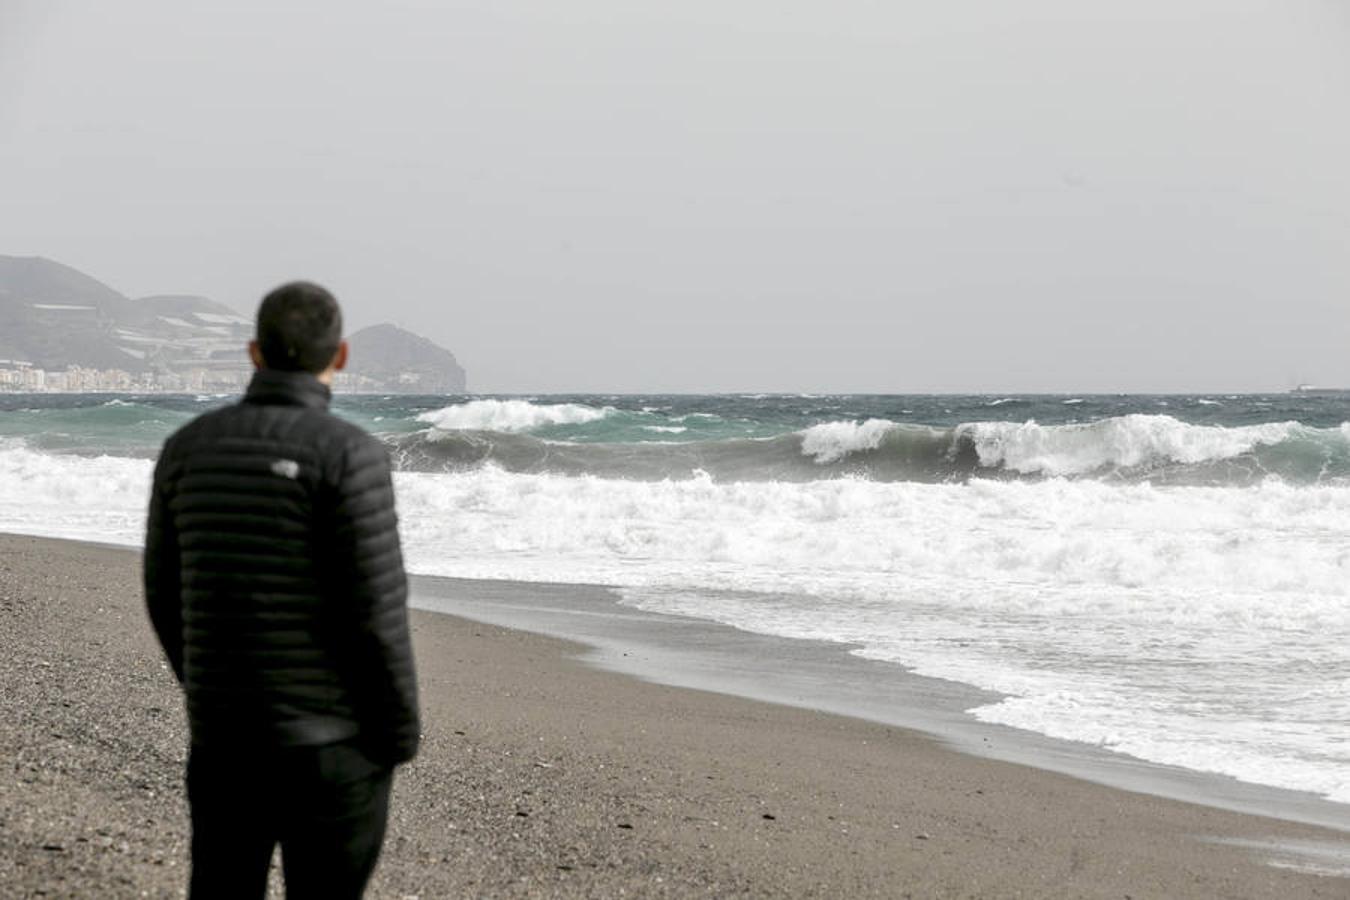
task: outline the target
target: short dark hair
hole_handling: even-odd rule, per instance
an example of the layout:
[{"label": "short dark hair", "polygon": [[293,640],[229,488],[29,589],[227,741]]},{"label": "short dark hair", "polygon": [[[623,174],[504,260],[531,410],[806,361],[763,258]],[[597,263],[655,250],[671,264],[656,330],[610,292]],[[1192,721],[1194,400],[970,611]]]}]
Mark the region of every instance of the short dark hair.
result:
[{"label": "short dark hair", "polygon": [[258,310],[256,322],[256,339],[265,365],[271,369],[287,371],[304,371],[314,374],[321,372],[332,363],[341,342],[342,318],[340,309],[334,296],[322,286],[310,282],[298,281],[282,285],[265,296]]}]

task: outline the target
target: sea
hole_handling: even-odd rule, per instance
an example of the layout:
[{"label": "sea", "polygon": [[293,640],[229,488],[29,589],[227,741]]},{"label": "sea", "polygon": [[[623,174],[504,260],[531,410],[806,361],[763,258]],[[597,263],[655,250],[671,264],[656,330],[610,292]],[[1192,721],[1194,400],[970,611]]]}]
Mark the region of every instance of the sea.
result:
[{"label": "sea", "polygon": [[[1263,395],[742,395],[396,396],[338,395],[334,411],[380,436],[392,453],[404,549],[411,571],[428,575],[612,586],[622,604],[650,612],[710,621],[752,633],[833,643],[870,661],[983,689],[968,716],[1145,760],[1350,802],[1350,394],[1295,392]],[[140,545],[152,462],[164,437],[195,415],[230,401],[224,396],[0,394],[0,531]]]}]

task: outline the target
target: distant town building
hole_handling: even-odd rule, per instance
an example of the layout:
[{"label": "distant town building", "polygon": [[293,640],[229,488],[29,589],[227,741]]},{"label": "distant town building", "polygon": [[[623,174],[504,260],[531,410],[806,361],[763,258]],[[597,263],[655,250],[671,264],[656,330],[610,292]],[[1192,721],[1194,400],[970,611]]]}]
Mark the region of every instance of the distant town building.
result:
[{"label": "distant town building", "polygon": [[225,393],[242,391],[246,386],[251,373],[241,368],[236,371],[197,369],[180,372],[134,373],[119,369],[101,369],[73,366],[57,371],[49,371],[0,359],[0,393]]}]

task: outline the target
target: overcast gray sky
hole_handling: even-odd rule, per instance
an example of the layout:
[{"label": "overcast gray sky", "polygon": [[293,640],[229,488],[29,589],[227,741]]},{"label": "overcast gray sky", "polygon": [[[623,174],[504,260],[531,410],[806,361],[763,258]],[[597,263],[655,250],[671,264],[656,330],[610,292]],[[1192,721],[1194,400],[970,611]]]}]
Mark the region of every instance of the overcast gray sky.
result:
[{"label": "overcast gray sky", "polygon": [[391,320],[450,347],[479,391],[1024,391],[1281,390],[1300,380],[1350,386],[1350,7],[1346,0],[969,0],[951,3],[776,0],[383,2],[340,0],[0,0],[0,253],[46,256],[82,269],[127,294],[199,292],[251,313],[260,294],[279,281],[306,276],[333,287],[353,327]]}]

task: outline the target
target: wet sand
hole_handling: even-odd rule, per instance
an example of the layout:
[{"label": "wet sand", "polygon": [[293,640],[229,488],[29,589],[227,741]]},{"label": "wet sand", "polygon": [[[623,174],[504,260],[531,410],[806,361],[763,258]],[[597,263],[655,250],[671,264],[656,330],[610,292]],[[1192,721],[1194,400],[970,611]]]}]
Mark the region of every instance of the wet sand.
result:
[{"label": "wet sand", "polygon": [[[399,773],[385,854],[369,892],[374,897],[528,896],[1241,897],[1350,897],[1350,833],[1114,789],[1020,764],[957,752],[915,731],[860,719],[643,681],[586,664],[581,644],[420,610],[413,617],[426,725],[422,755]],[[186,736],[177,686],[161,660],[140,605],[138,554],[127,549],[0,535],[0,759],[9,771],[0,784],[0,894],[7,896],[181,897],[186,881],[187,824],[181,785]]]}]

